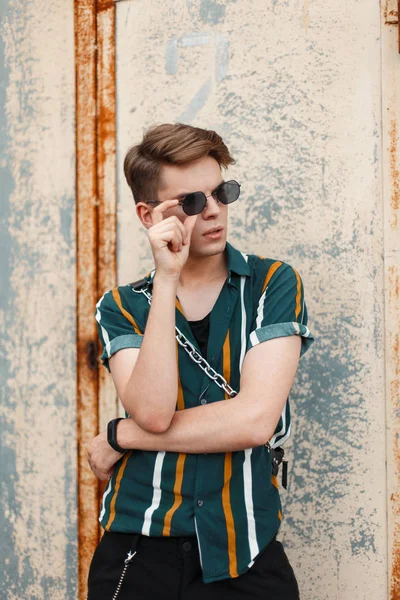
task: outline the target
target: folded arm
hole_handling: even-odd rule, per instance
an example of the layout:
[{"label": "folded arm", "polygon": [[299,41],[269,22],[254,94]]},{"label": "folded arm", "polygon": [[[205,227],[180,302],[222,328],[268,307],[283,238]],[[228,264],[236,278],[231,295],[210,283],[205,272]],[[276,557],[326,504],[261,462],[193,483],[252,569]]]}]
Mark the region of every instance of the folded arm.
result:
[{"label": "folded arm", "polygon": [[272,437],[293,383],[299,361],[301,341],[298,335],[273,339],[254,347],[247,354],[244,361],[241,378],[241,391],[236,397],[207,405],[176,412],[167,431],[159,434],[152,434],[142,430],[130,419],[120,423],[118,430],[118,443],[125,448],[192,453],[207,453],[233,451],[262,445]]},{"label": "folded arm", "polygon": [[[241,391],[236,397],[206,405],[175,412],[169,428],[164,433],[152,433],[143,429],[132,419],[125,419],[119,423],[117,441],[122,448],[156,451],[167,451],[187,453],[212,453],[234,451],[262,445],[272,437],[293,383],[300,356],[301,341],[299,336],[290,336],[271,339],[250,349],[244,359],[241,377]],[[109,447],[104,432],[93,440],[88,455],[91,466],[96,475],[102,478],[110,476],[113,464],[122,456]]]}]

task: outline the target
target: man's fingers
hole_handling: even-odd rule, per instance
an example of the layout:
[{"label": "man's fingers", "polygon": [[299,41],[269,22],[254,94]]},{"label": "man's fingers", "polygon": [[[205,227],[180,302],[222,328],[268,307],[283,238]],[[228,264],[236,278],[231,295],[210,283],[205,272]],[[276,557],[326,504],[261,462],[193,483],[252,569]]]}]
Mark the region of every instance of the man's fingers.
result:
[{"label": "man's fingers", "polygon": [[163,202],[154,209],[151,214],[152,218],[153,225],[157,224],[163,220],[163,214],[166,210],[175,206],[179,203],[179,199],[176,199],[172,200],[168,200]]},{"label": "man's fingers", "polygon": [[183,240],[180,231],[174,230],[169,230],[171,231],[164,232],[163,235],[163,241],[171,245],[174,252],[180,251],[182,248]]},{"label": "man's fingers", "polygon": [[102,470],[101,468],[96,465],[93,461],[88,460],[89,466],[93,473],[97,478],[101,480],[105,480],[109,479],[112,475],[114,470],[114,467],[107,471]]},{"label": "man's fingers", "polygon": [[106,480],[110,478],[113,472],[113,470],[107,471],[109,472],[99,471],[95,472],[96,477],[101,480]]},{"label": "man's fingers", "polygon": [[148,231],[148,235],[150,240],[151,245],[155,248],[161,248],[170,243],[173,251],[180,251],[184,242],[183,240],[187,237],[186,230],[182,223],[177,218],[173,218],[164,220],[163,222],[151,227]]},{"label": "man's fingers", "polygon": [[182,236],[186,236],[186,230],[182,222],[176,216],[172,216],[151,227],[148,231],[152,234],[159,234],[172,228],[178,228],[181,232]]}]

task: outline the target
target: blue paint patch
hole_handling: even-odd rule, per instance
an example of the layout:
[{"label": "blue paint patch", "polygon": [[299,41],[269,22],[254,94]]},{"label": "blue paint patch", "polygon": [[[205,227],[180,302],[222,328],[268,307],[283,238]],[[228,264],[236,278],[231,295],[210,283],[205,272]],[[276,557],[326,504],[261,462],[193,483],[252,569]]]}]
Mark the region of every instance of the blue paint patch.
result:
[{"label": "blue paint patch", "polygon": [[217,2],[214,0],[201,0],[200,7],[200,17],[203,22],[213,24],[217,24],[221,22],[225,18],[226,10],[226,6]]},{"label": "blue paint patch", "polygon": [[70,249],[72,245],[75,241],[73,234],[73,219],[75,215],[75,198],[66,196],[61,197],[60,218],[60,230],[62,234],[66,244],[67,248]]},{"label": "blue paint patch", "polygon": [[[324,328],[320,329],[310,313],[309,325],[315,336],[317,343],[311,357],[304,358],[296,377],[296,382],[290,396],[291,405],[295,407],[294,436],[288,475],[291,494],[285,497],[285,519],[290,528],[303,543],[313,544],[317,531],[319,539],[331,540],[336,545],[337,529],[343,530],[344,523],[329,517],[330,513],[336,513],[336,506],[349,495],[348,481],[352,481],[354,473],[360,468],[359,461],[364,450],[370,424],[365,397],[365,375],[370,366],[360,360],[357,353],[357,334],[362,345],[361,331],[365,325],[362,314],[354,313],[351,299],[339,308],[336,314],[329,314],[329,323],[323,320]],[[353,553],[375,552],[374,532],[377,524],[360,509],[354,518],[352,535],[350,541]],[[312,291],[315,305],[322,306],[331,293],[320,281],[317,289]],[[314,254],[316,262],[322,261],[321,253],[326,253],[325,247],[307,253],[307,258]],[[299,258],[301,247],[297,246],[292,254]],[[300,428],[296,428],[296,422],[306,425]],[[306,304],[309,294],[305,285]]]},{"label": "blue paint patch", "polygon": [[224,36],[218,34],[216,37],[216,69],[215,74],[217,83],[221,82],[225,77],[227,73],[228,66],[229,60],[229,39]]},{"label": "blue paint patch", "polygon": [[378,145],[376,142],[374,145],[374,154],[373,152],[374,157],[373,164],[377,163],[378,161]]},{"label": "blue paint patch", "polygon": [[[1,398],[2,407],[6,408],[4,415],[0,415],[0,529],[1,533],[0,554],[0,597],[5,598],[13,596],[17,598],[23,598],[17,575],[19,571],[19,558],[15,552],[15,537],[14,524],[15,518],[21,514],[21,505],[17,497],[15,486],[18,480],[15,449],[9,446],[6,441],[15,439],[14,425],[12,421],[6,419],[7,410],[15,406],[12,391],[8,384],[11,375],[9,362],[5,354],[7,345],[11,342],[5,333],[3,337],[3,343],[0,348],[1,358],[0,362]],[[0,89],[0,148],[0,187],[2,194],[0,205],[0,308],[5,314],[4,332],[8,332],[8,327],[15,298],[10,286],[11,274],[11,250],[13,241],[9,232],[10,210],[10,197],[14,190],[15,186],[6,152],[9,143],[6,125],[6,91],[9,84],[10,70],[6,62],[5,49],[2,35],[0,35],[0,62],[3,66]],[[0,32],[9,19],[8,3],[2,2],[0,6]]]},{"label": "blue paint patch", "polygon": [[200,88],[184,111],[179,115],[175,122],[178,122],[188,124],[192,123],[201,109],[206,103],[212,88],[212,81],[209,77],[206,82]]},{"label": "blue paint patch", "polygon": [[[65,548],[66,574],[67,598],[78,598],[78,554],[77,550],[78,530],[78,524],[77,517],[78,513],[77,498],[75,491],[77,487],[77,464],[66,460],[64,475],[64,496],[66,500],[66,519],[67,523],[66,532],[66,536],[67,542]],[[70,424],[72,429],[76,432],[76,421]],[[67,440],[64,440],[64,451],[67,455]]]},{"label": "blue paint patch", "polygon": [[371,521],[371,517],[368,518],[364,513],[364,508],[359,507],[354,518],[351,519],[351,524],[352,530],[350,536],[350,542],[352,554],[357,555],[366,554],[372,552],[376,555],[377,551],[375,543],[375,537],[369,524]]},{"label": "blue paint patch", "polygon": [[[22,598],[20,583],[17,576],[20,564],[19,558],[14,551],[15,543],[15,532],[13,523],[15,519],[21,516],[22,507],[16,493],[15,487],[19,479],[16,467],[16,454],[14,449],[6,445],[6,439],[15,440],[14,427],[12,423],[5,420],[5,416],[0,416],[0,520],[1,534],[0,555],[0,598],[10,598],[8,597]],[[2,387],[2,396],[6,397],[12,393],[3,380]]]},{"label": "blue paint patch", "polygon": [[179,40],[178,45],[183,48],[188,47],[192,47],[205,46],[209,45],[213,38],[213,35],[207,32],[201,31],[194,31],[196,32],[187,33],[183,35]]},{"label": "blue paint patch", "polygon": [[59,590],[63,588],[60,585],[60,581],[56,578],[50,575],[45,575],[47,576],[42,576],[40,581],[41,587],[43,591],[43,598],[51,598],[54,593],[54,590]]},{"label": "blue paint patch", "polygon": [[[0,206],[0,275],[1,279],[0,292],[0,309],[6,312],[10,298],[11,259],[10,252],[12,245],[12,239],[9,232],[10,208],[9,199],[15,187],[13,178],[6,159],[2,161],[4,166],[0,166],[0,188],[2,192]],[[0,124],[0,156],[3,155],[4,147],[6,144],[6,136],[2,126]],[[0,96],[0,106],[1,114],[4,115],[4,107]]]},{"label": "blue paint patch", "polygon": [[167,75],[176,75],[178,68],[178,60],[179,56],[178,51],[178,45],[177,38],[172,38],[174,39],[169,40],[167,45],[165,57],[165,67]]}]

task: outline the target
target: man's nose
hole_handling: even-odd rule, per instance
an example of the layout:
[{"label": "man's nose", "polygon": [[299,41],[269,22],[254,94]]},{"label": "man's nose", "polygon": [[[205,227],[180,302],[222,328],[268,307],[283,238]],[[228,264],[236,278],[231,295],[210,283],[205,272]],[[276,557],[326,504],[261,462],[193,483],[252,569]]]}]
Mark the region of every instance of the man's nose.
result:
[{"label": "man's nose", "polygon": [[203,218],[207,218],[215,216],[219,214],[220,210],[220,203],[211,195],[207,196],[206,197],[206,206],[203,211]]}]

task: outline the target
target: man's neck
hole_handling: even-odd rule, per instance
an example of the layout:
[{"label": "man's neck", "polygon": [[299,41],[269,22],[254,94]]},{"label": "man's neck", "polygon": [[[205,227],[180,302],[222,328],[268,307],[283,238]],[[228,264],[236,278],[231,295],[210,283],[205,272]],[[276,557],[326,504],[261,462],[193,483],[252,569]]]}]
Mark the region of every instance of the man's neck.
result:
[{"label": "man's neck", "polygon": [[179,280],[179,285],[182,287],[189,287],[201,285],[213,281],[219,281],[227,278],[227,272],[226,251],[212,256],[202,257],[189,257],[181,272]]}]

